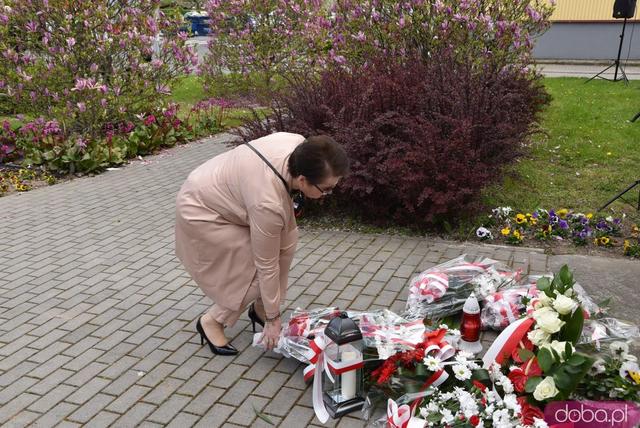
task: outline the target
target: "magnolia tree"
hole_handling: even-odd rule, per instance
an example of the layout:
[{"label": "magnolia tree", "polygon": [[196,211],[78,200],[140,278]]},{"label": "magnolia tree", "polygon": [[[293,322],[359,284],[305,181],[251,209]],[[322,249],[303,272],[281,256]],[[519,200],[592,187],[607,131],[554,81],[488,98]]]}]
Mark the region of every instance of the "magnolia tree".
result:
[{"label": "magnolia tree", "polygon": [[219,86],[232,82],[236,88],[239,81],[247,82],[247,76],[251,76],[254,87],[270,90],[274,82],[274,77],[284,75],[314,59],[312,52],[314,45],[314,35],[319,32],[312,26],[317,24],[322,15],[322,0],[211,0],[206,4],[211,30],[211,37],[208,44],[209,52],[200,68],[207,90],[220,90]]},{"label": "magnolia tree", "polygon": [[377,57],[381,55],[402,61],[408,53],[417,52],[427,61],[437,59],[437,55],[444,49],[455,53],[461,62],[472,64],[482,64],[484,59],[490,59],[491,63],[507,66],[525,66],[529,63],[533,37],[546,29],[553,5],[545,0],[406,0],[402,1],[384,0],[336,0],[332,3],[330,27],[324,35],[326,45],[331,46],[328,58],[334,62],[348,64],[364,64],[372,53]]},{"label": "magnolia tree", "polygon": [[413,60],[417,52],[425,61],[436,60],[444,49],[455,54],[461,62],[482,69],[485,64],[500,67],[516,67],[525,70],[530,61],[533,37],[545,30],[554,3],[543,0],[263,0],[210,0],[206,7],[211,19],[213,37],[209,45],[210,53],[202,70],[206,82],[212,84],[227,75],[258,77],[259,81],[268,85],[275,76],[287,76],[299,70],[315,70],[335,65],[350,68],[369,65],[371,59],[384,57],[389,61]]},{"label": "magnolia tree", "polygon": [[51,121],[50,131],[66,140],[72,139],[82,146],[87,140],[103,137],[107,128],[113,128],[133,119],[135,115],[157,110],[163,106],[174,78],[189,72],[197,63],[195,52],[185,45],[186,34],[178,32],[179,22],[163,14],[159,8],[160,0],[113,0],[98,2],[58,0],[0,0],[0,104],[4,109],[29,118],[45,118]]}]

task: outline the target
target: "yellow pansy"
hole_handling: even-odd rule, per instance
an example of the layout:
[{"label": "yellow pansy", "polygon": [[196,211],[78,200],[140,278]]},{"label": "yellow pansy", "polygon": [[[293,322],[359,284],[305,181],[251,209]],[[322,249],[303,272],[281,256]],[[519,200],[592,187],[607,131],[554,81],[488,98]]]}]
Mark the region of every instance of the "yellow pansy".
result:
[{"label": "yellow pansy", "polygon": [[527,222],[527,219],[525,215],[520,213],[516,215],[515,219],[517,224],[522,224]]},{"label": "yellow pansy", "polygon": [[593,216],[593,214],[591,213],[589,213],[586,215],[587,219],[591,219]]},{"label": "yellow pansy", "polygon": [[557,211],[557,215],[561,218],[565,218],[566,217],[568,213],[568,209],[561,209]]},{"label": "yellow pansy", "polygon": [[531,224],[535,226],[536,225],[537,225],[538,220],[535,218],[534,217],[530,218],[530,220]]},{"label": "yellow pansy", "polygon": [[600,238],[600,245],[607,245],[610,241],[610,239],[608,237],[604,236]]},{"label": "yellow pansy", "polygon": [[599,244],[599,239],[597,238],[594,239],[594,243],[597,247]]},{"label": "yellow pansy", "polygon": [[513,235],[513,236],[519,240],[522,240],[523,238],[522,236],[518,230],[514,230]]},{"label": "yellow pansy", "polygon": [[501,232],[502,235],[507,236],[510,234],[510,228],[506,227],[502,229]]},{"label": "yellow pansy", "polygon": [[624,242],[623,247],[625,252],[627,252],[630,246],[630,244],[628,240],[624,240]]}]

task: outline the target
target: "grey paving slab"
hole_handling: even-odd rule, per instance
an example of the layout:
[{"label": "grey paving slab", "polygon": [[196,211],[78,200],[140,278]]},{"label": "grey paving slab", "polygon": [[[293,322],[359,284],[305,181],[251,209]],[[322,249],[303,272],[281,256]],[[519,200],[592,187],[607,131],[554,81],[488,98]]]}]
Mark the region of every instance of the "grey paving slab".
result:
[{"label": "grey paving slab", "polygon": [[[201,346],[193,327],[197,318],[210,304],[173,256],[174,198],[180,186],[192,168],[227,149],[225,134],[173,149],[114,171],[0,199],[0,360],[0,425],[27,426],[270,426],[257,412],[281,427],[320,425],[312,412],[309,387],[302,381],[302,363],[251,347],[250,325],[245,316],[228,333],[237,347],[243,350],[237,357],[217,357]],[[302,230],[290,277],[289,310],[299,307],[335,306],[360,310],[388,307],[401,312],[407,298],[407,283],[415,273],[461,254],[488,255],[529,273],[543,273],[567,263],[575,270],[576,279],[596,298],[613,296],[613,315],[638,320],[640,262],[576,256],[551,257],[536,249],[502,247],[415,238],[327,231]],[[357,415],[331,422],[328,426],[365,426]]]}]

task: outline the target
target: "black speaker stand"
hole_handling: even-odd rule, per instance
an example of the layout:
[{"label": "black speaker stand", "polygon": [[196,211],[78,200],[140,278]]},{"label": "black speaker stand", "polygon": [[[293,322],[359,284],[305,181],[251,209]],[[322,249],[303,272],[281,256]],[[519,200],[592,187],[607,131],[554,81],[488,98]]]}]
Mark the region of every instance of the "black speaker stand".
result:
[{"label": "black speaker stand", "polygon": [[[637,180],[633,183],[627,188],[621,192],[613,198],[598,210],[598,211],[602,211],[616,200],[621,198],[623,195],[631,190],[635,187],[639,185],[640,185],[640,180]],[[637,210],[640,211],[640,192],[639,194],[638,201]],[[623,199],[624,202],[630,203],[628,202]]]},{"label": "black speaker stand", "polygon": [[[586,81],[585,84],[597,78],[601,78],[601,79],[615,82],[619,81],[623,81],[628,85],[629,81],[623,67],[620,63],[620,59],[623,45],[625,31],[627,20],[625,17],[624,19],[622,30],[620,37],[619,47],[616,60],[611,64],[601,71]],[[606,72],[615,66],[614,77],[613,79],[608,78],[601,76]],[[618,71],[620,71],[622,77],[618,80]]]}]

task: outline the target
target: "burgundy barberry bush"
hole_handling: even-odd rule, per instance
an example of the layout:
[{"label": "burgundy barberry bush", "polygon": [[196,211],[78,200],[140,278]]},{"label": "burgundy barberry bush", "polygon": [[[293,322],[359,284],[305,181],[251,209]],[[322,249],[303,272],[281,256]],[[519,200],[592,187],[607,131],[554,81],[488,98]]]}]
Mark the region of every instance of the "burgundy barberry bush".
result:
[{"label": "burgundy barberry bush", "polygon": [[388,65],[381,60],[364,69],[351,73],[338,69],[326,70],[319,79],[304,76],[293,79],[288,90],[278,95],[274,101],[275,119],[267,122],[258,117],[240,132],[245,141],[279,130],[307,134],[329,133],[345,147],[351,160],[351,172],[340,185],[336,196],[342,206],[375,223],[393,222],[397,224],[420,226],[432,226],[446,221],[450,223],[463,217],[478,204],[481,189],[499,178],[507,165],[523,153],[523,143],[534,128],[536,115],[547,100],[539,79],[515,69],[485,66],[480,73],[443,52],[437,59],[425,63],[421,60],[409,61],[402,65]]}]

